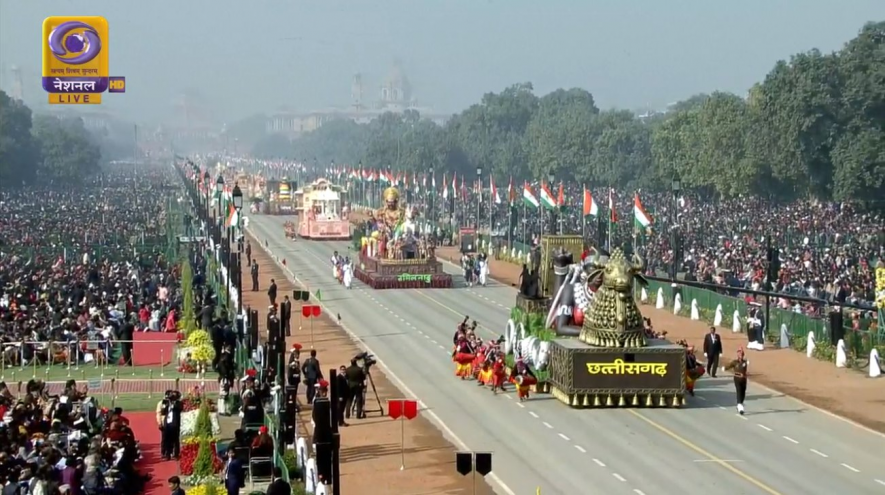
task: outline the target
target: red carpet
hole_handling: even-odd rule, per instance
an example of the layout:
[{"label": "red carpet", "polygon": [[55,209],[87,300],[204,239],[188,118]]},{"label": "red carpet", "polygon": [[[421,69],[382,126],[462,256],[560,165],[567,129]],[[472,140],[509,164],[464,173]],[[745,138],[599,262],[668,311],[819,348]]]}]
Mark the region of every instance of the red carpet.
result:
[{"label": "red carpet", "polygon": [[134,335],[133,354],[132,358],[135,366],[168,364],[174,361],[175,357],[175,349],[177,341],[177,333],[149,332],[136,332]]},{"label": "red carpet", "polygon": [[155,413],[149,412],[124,412],[125,416],[129,419],[131,428],[140,444],[143,459],[138,463],[138,470],[145,474],[150,474],[154,477],[146,485],[146,495],[168,495],[169,491],[167,481],[170,477],[178,474],[178,461],[162,461],[160,454],[160,432],[157,426]]}]

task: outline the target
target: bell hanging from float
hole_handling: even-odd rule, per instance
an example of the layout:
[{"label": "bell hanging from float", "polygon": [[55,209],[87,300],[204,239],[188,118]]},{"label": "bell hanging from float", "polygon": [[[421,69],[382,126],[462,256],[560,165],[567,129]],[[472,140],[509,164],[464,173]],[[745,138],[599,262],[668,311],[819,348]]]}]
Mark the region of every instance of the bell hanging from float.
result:
[{"label": "bell hanging from float", "polygon": [[639,403],[638,394],[634,394],[631,404],[632,407],[638,407],[639,405]]},{"label": "bell hanging from float", "polygon": [[598,395],[594,395],[593,404],[594,407],[598,407],[602,406],[601,401]]},{"label": "bell hanging from float", "polygon": [[651,394],[647,395],[645,406],[648,407],[653,407],[654,405],[653,399]]},{"label": "bell hanging from float", "polygon": [[605,403],[606,407],[611,407],[613,406],[613,402],[611,396],[612,395],[608,395]]},{"label": "bell hanging from float", "polygon": [[662,395],[661,394],[659,401],[659,407],[666,407],[667,405],[667,403],[665,397]]},{"label": "bell hanging from float", "polygon": [[618,402],[618,407],[624,407],[626,406],[626,402],[623,395],[621,395]]},{"label": "bell hanging from float", "polygon": [[672,402],[672,406],[675,407],[680,407],[681,403],[681,401],[678,395],[674,395],[673,401]]}]

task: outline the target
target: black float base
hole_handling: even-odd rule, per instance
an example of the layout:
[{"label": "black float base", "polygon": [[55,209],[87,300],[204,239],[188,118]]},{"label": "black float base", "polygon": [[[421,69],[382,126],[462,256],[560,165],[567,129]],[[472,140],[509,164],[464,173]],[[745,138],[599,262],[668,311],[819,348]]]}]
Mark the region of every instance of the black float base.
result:
[{"label": "black float base", "polygon": [[552,395],[562,402],[574,408],[617,407],[680,407],[685,404],[685,349],[681,346],[662,340],[650,339],[648,347],[627,349],[592,347],[576,339],[555,339],[552,344],[549,360],[549,376],[548,380]]}]

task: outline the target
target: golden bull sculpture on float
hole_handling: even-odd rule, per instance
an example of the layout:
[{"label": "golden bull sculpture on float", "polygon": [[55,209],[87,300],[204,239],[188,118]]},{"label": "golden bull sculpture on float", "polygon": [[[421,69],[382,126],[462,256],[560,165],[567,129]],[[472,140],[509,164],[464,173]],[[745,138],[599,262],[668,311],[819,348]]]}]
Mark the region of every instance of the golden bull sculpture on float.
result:
[{"label": "golden bull sculpture on float", "polygon": [[561,401],[573,407],[604,407],[608,406],[631,407],[678,407],[684,404],[686,356],[682,346],[660,339],[649,338],[646,334],[642,315],[633,297],[635,284],[647,285],[646,279],[642,276],[643,260],[635,255],[629,261],[620,249],[616,249],[607,258],[597,251],[586,258],[582,265],[587,286],[598,286],[586,311],[579,335],[575,339],[560,338],[552,341],[549,358],[549,380],[552,394]]}]

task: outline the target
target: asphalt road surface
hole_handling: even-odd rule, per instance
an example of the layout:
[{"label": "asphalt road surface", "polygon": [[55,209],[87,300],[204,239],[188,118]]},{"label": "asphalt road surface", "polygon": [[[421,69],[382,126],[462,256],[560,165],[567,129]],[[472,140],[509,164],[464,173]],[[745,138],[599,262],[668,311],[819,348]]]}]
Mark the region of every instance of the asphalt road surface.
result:
[{"label": "asphalt road surface", "polygon": [[[620,409],[572,410],[548,395],[535,395],[527,403],[519,403],[512,392],[496,396],[484,388],[456,379],[450,353],[455,327],[466,314],[480,323],[484,338],[502,335],[517,290],[497,283],[487,287],[467,288],[459,275],[453,289],[374,290],[355,280],[351,290],[346,290],[333,279],[329,260],[334,250],[346,255],[349,242],[292,241],[284,238],[283,217],[255,216],[249,217],[252,234],[266,243],[312,291],[321,290],[323,304],[340,318],[472,451],[493,451],[493,469],[502,486],[491,485],[501,494],[532,494],[539,485],[544,495],[605,493],[646,495],[694,493],[763,494],[851,493],[860,494],[885,493],[885,438],[761,387],[749,386],[746,417],[735,413],[733,388],[730,378],[702,379],[698,384],[697,396],[683,409]],[[446,263],[447,271],[457,275],[457,268]]]}]

